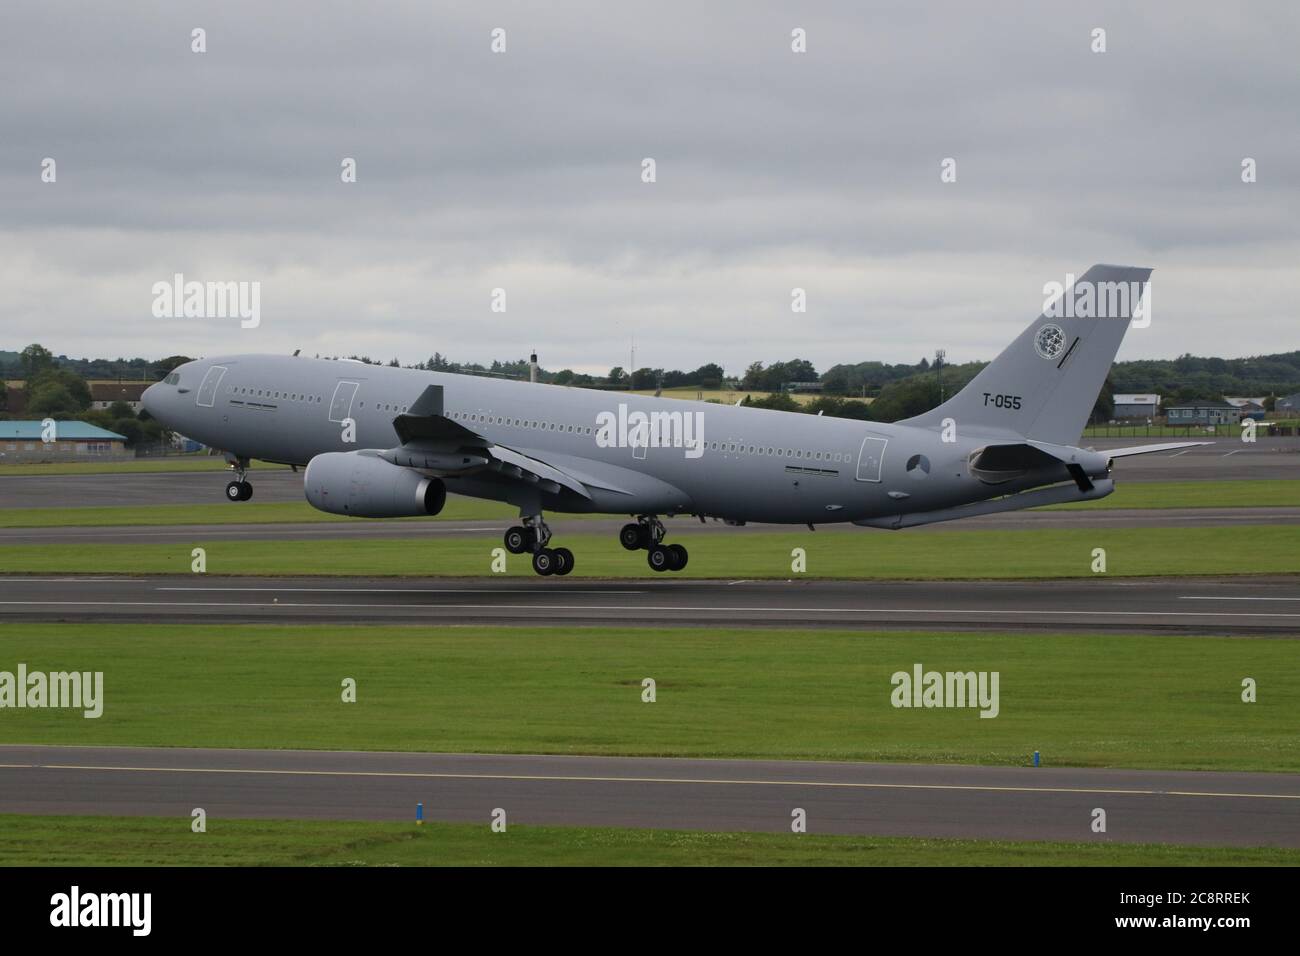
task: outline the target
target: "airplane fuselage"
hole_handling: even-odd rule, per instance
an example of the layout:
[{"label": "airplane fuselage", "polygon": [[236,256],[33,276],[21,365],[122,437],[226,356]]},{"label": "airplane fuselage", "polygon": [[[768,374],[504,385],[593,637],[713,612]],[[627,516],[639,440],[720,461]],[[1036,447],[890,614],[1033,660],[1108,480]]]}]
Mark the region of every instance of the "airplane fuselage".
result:
[{"label": "airplane fuselage", "polygon": [[450,492],[566,512],[696,514],[740,522],[805,523],[843,522],[952,507],[1044,484],[1047,475],[1026,476],[992,486],[972,476],[968,464],[972,451],[991,442],[1016,436],[990,429],[944,436],[940,430],[474,376],[289,356],[241,355],[190,362],[147,392],[146,408],[168,427],[234,456],[303,466],[322,453],[391,449],[402,444],[393,422],[431,385],[442,386],[446,417],[491,442],[584,479],[592,494],[541,493],[492,472],[440,473]]}]

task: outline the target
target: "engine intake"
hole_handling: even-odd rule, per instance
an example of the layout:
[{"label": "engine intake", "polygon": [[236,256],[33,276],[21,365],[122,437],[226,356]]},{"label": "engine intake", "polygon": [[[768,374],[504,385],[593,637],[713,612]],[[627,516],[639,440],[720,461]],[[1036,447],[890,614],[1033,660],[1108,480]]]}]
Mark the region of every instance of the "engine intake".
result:
[{"label": "engine intake", "polygon": [[427,477],[407,468],[391,464],[372,452],[327,452],[312,458],[305,471],[304,488],[307,501],[318,510],[339,515],[373,518],[436,515],[442,510],[446,499],[446,486],[438,477]]}]

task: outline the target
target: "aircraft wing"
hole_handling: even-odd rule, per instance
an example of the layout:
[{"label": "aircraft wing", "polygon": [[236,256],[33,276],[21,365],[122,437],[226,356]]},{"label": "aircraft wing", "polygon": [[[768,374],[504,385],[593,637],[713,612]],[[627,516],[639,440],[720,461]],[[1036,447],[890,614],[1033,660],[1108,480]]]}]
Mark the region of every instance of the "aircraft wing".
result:
[{"label": "aircraft wing", "polygon": [[492,441],[443,415],[443,386],[429,385],[409,410],[395,417],[393,425],[402,443],[399,447],[380,453],[382,457],[394,464],[434,472],[442,475],[492,471],[511,479],[539,486],[544,491],[554,494],[565,488],[586,499],[592,498],[583,480],[558,467]]}]

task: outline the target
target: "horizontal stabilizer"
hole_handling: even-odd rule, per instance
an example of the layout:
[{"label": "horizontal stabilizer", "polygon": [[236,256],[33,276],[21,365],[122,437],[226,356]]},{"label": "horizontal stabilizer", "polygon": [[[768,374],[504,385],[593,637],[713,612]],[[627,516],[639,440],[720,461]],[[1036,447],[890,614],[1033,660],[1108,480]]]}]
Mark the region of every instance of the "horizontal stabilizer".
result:
[{"label": "horizontal stabilizer", "polygon": [[1215,444],[1213,442],[1201,441],[1193,442],[1168,443],[1126,447],[1112,450],[1101,451],[1097,453],[1113,459],[1117,458],[1184,449]]}]

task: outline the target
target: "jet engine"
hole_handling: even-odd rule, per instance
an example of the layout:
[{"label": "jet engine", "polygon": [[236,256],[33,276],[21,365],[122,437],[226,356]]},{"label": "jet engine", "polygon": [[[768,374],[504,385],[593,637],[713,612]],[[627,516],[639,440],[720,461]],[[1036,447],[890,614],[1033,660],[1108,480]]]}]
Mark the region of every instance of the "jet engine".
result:
[{"label": "jet engine", "polygon": [[423,475],[411,469],[389,463],[372,451],[322,453],[311,459],[305,471],[304,482],[305,495],[311,505],[321,511],[340,515],[373,518],[436,515],[442,510],[446,499],[446,487],[441,479]]}]

